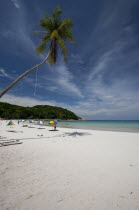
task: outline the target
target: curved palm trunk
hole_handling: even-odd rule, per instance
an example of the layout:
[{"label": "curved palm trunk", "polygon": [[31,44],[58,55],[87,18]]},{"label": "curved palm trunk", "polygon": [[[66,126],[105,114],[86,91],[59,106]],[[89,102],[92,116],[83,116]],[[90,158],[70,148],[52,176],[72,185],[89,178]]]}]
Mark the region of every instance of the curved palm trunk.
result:
[{"label": "curved palm trunk", "polygon": [[52,39],[50,47],[51,51],[50,56],[50,62],[55,63],[56,63],[57,57],[57,39],[55,38],[53,39]]},{"label": "curved palm trunk", "polygon": [[20,80],[28,74],[40,66],[45,63],[49,56],[51,52],[49,52],[46,58],[39,64],[38,64],[25,72],[14,81],[5,89],[0,93],[0,98],[10,89]]}]

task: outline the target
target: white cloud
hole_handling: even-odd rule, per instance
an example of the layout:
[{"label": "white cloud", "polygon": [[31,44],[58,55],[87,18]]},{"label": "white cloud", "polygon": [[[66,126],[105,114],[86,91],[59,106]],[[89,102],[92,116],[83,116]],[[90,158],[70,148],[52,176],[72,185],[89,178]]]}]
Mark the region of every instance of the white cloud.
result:
[{"label": "white cloud", "polygon": [[[0,40],[1,41],[0,43],[4,51],[4,43],[6,42],[9,47],[6,49],[6,53],[8,52],[12,54],[13,55],[20,56],[24,57],[29,56],[32,58],[38,58],[39,61],[39,56],[36,55],[35,48],[36,46],[32,39],[32,34],[34,30],[32,22],[29,23],[28,21],[29,19],[27,11],[25,7],[22,7],[22,10],[21,10],[14,15],[14,12],[16,11],[12,10],[10,11],[11,15],[10,14],[10,19],[8,19],[8,23],[4,24],[0,32],[1,39]],[[14,6],[19,9],[20,7],[20,1],[15,0],[11,0]]]},{"label": "white cloud", "polygon": [[96,76],[99,74],[100,77],[101,74],[100,73],[105,71],[108,65],[112,58],[112,54],[114,53],[114,49],[106,52],[101,56],[100,57],[96,63],[96,64],[92,69],[91,74],[90,72],[89,77],[88,79],[91,80]]},{"label": "white cloud", "polygon": [[6,73],[6,70],[4,68],[0,68],[0,77],[4,77],[12,79],[13,77]]},{"label": "white cloud", "polygon": [[57,72],[56,71],[57,77],[55,81],[64,91],[65,93],[77,96],[81,98],[83,98],[84,97],[81,91],[77,86],[73,80],[74,79],[72,74],[69,72],[67,67],[65,66],[67,65],[62,64],[59,66],[55,68],[57,69],[55,69]]},{"label": "white cloud", "polygon": [[11,0],[15,7],[19,9],[20,8],[19,1],[17,0]]},{"label": "white cloud", "polygon": [[6,102],[12,104],[23,106],[27,106],[42,105],[47,105],[45,104],[49,105],[53,105],[51,106],[55,105],[54,102],[50,101],[52,102],[48,101],[43,101],[39,100],[29,97],[24,97],[16,96],[9,94],[5,94],[0,100],[2,102]]},{"label": "white cloud", "polygon": [[0,68],[0,77],[8,77],[8,75],[3,68]]},{"label": "white cloud", "polygon": [[79,54],[71,54],[71,63],[82,64],[84,64],[84,61]]},{"label": "white cloud", "polygon": [[73,97],[84,98],[84,96],[80,88],[76,85],[76,81],[73,75],[69,70],[67,66],[63,63],[59,64],[56,64],[56,66],[53,66],[51,67],[47,65],[47,68],[49,68],[49,72],[47,71],[43,71],[43,77],[41,74],[38,80],[39,81],[41,80],[40,84],[38,81],[37,87],[49,90],[49,91],[56,92],[61,95]]}]

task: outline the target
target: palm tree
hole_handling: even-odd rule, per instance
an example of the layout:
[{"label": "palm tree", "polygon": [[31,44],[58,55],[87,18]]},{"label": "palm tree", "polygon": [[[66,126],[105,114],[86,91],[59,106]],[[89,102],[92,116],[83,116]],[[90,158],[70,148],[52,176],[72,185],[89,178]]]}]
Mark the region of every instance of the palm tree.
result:
[{"label": "palm tree", "polygon": [[72,21],[68,18],[64,19],[61,19],[62,11],[60,7],[55,7],[57,8],[53,11],[52,12],[52,16],[45,14],[45,17],[41,19],[40,20],[40,26],[44,28],[44,31],[36,31],[33,33],[40,33],[44,35],[41,38],[42,41],[40,45],[37,47],[36,48],[37,53],[40,54],[44,53],[46,51],[46,47],[49,46],[49,52],[45,59],[40,63],[36,65],[30,69],[26,71],[14,81],[5,89],[0,93],[0,98],[10,89],[20,80],[24,77],[29,73],[36,69],[47,61],[51,64],[55,64],[57,59],[58,46],[59,46],[63,55],[65,63],[66,61],[67,63],[67,51],[65,43],[65,41],[69,41],[71,43],[75,43],[75,41],[73,39],[71,30],[73,25]]}]

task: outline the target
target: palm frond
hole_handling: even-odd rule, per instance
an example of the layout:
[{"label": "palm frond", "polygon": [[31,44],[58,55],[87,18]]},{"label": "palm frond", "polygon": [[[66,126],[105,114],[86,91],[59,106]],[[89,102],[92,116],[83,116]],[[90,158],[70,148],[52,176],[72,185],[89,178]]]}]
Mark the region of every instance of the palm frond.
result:
[{"label": "palm frond", "polygon": [[63,28],[64,27],[68,28],[72,28],[73,27],[73,23],[71,19],[67,18],[68,19],[64,19],[61,23],[61,24],[58,29],[59,30]]},{"label": "palm frond", "polygon": [[48,32],[46,31],[37,31],[37,30],[32,33],[43,33],[48,34]]},{"label": "palm frond", "polygon": [[54,30],[51,34],[50,38],[53,39],[58,39],[59,35],[57,30]]},{"label": "palm frond", "polygon": [[71,20],[69,19],[64,19],[64,21],[62,21],[62,22],[59,28],[58,27],[59,36],[63,39],[69,41],[71,43],[75,43],[74,39],[73,38],[71,29],[72,29],[73,24]]},{"label": "palm frond", "polygon": [[44,41],[40,44],[40,45],[36,47],[36,50],[37,54],[41,54],[45,52],[47,46],[46,46],[49,41],[49,39],[48,39]]},{"label": "palm frond", "polygon": [[46,19],[51,19],[51,16],[50,15],[46,13],[45,16]]},{"label": "palm frond", "polygon": [[50,40],[50,35],[46,35],[41,37],[42,41],[45,41],[46,45]]},{"label": "palm frond", "polygon": [[62,12],[61,8],[60,8],[58,5],[54,11],[52,11],[53,18],[54,17],[55,18],[59,18],[61,16]]},{"label": "palm frond", "polygon": [[65,40],[71,42],[69,43],[76,44],[77,45],[76,41],[74,39],[66,37]]},{"label": "palm frond", "polygon": [[66,28],[64,29],[66,30],[60,30],[58,31],[59,35],[60,38],[66,41],[70,41],[68,42],[75,44],[76,43],[74,39],[73,38],[71,30],[70,30]]},{"label": "palm frond", "polygon": [[53,23],[51,19],[43,18],[41,18],[40,21],[40,26],[44,28],[46,28],[44,29],[50,33],[54,30],[53,27]]},{"label": "palm frond", "polygon": [[37,54],[41,54],[44,53],[45,49],[45,45],[43,44],[42,44],[38,46],[37,45],[36,50]]},{"label": "palm frond", "polygon": [[64,57],[64,61],[67,62],[67,49],[65,44],[63,40],[59,39],[57,40],[59,47],[60,45],[61,51]]}]

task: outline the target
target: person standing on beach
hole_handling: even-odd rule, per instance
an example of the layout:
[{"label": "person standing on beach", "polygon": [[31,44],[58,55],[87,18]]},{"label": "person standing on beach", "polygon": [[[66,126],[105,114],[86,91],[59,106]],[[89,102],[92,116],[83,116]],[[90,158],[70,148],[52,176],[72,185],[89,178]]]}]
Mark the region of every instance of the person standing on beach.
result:
[{"label": "person standing on beach", "polygon": [[54,130],[56,130],[56,124],[54,124]]}]

